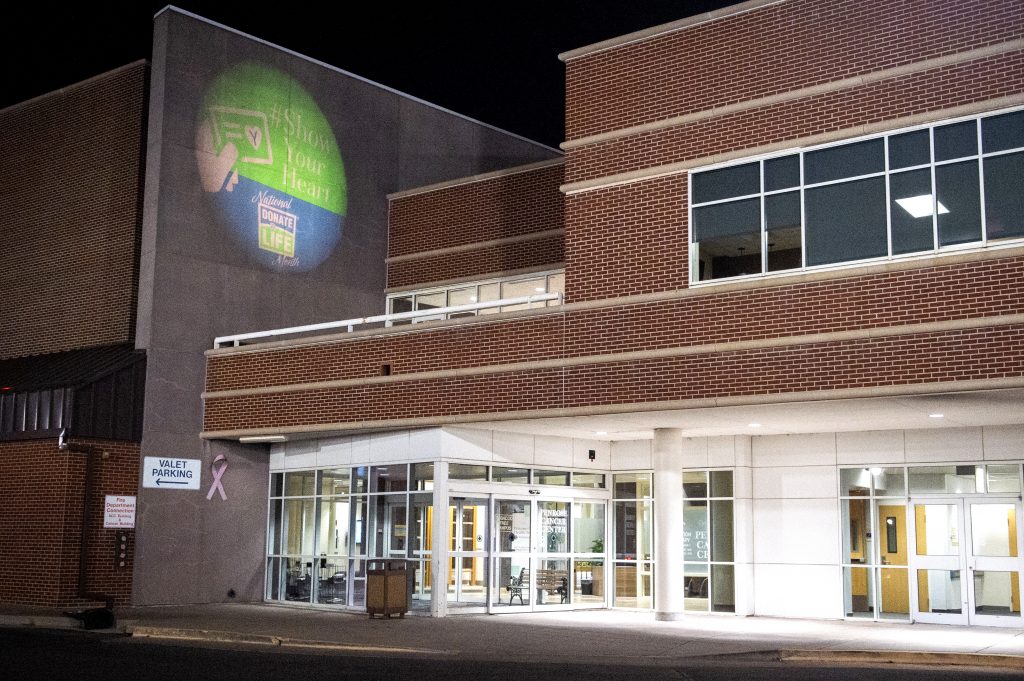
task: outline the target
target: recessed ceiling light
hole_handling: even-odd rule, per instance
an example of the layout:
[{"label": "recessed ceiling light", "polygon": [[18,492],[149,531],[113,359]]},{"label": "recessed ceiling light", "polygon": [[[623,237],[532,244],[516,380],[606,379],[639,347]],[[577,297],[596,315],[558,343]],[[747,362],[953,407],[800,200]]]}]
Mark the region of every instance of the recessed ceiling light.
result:
[{"label": "recessed ceiling light", "polygon": [[748,427],[753,428],[760,428],[762,424],[758,423],[754,422],[756,423],[750,423],[749,422]]},{"label": "recessed ceiling light", "polygon": [[546,289],[543,287],[535,287],[535,292],[542,293],[544,293]]},{"label": "recessed ceiling light", "polygon": [[601,436],[609,434],[606,432],[608,431],[595,431],[594,434],[595,435]]},{"label": "recessed ceiling light", "polygon": [[[933,198],[931,194],[924,194],[918,196],[896,199],[896,203],[914,218],[930,217],[933,213]],[[938,210],[938,214],[946,214],[950,212],[941,202],[935,201]]]},{"label": "recessed ceiling light", "polygon": [[937,413],[932,413],[928,414],[929,418],[938,419],[944,418],[944,414],[943,413],[939,413],[935,412]]}]

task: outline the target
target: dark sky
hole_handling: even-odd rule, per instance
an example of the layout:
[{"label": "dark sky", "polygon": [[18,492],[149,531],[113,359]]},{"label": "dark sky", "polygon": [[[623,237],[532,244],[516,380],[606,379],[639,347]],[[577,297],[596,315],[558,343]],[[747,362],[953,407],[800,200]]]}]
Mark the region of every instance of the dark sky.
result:
[{"label": "dark sky", "polygon": [[[556,54],[595,42],[731,4],[722,0],[586,0],[439,2],[337,2],[331,3],[235,1],[208,2],[181,0],[175,6],[482,121],[554,146],[563,140],[564,68]],[[150,55],[153,14],[167,4],[162,2],[101,1],[72,4],[27,0],[1,19],[3,84],[0,109]]]}]

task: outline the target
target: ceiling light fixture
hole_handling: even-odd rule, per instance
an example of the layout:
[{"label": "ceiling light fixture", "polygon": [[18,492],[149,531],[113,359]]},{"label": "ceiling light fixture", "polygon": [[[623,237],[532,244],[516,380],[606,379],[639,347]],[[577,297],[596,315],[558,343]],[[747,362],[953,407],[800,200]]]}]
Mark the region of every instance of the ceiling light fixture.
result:
[{"label": "ceiling light fixture", "polygon": [[938,419],[944,418],[944,414],[936,412],[934,413],[927,414],[929,418]]},{"label": "ceiling light fixture", "polygon": [[[933,198],[931,194],[925,194],[901,199],[896,199],[896,203],[914,218],[930,217],[933,213]],[[946,214],[950,212],[941,202],[935,201],[938,210],[938,214]]]},{"label": "ceiling light fixture", "polygon": [[750,423],[749,422],[748,427],[753,428],[760,428],[762,424],[758,423],[754,422],[756,423]]},{"label": "ceiling light fixture", "polygon": [[256,443],[266,443],[283,442],[287,440],[286,435],[263,435],[259,436],[244,436],[239,438],[239,442],[247,444]]}]

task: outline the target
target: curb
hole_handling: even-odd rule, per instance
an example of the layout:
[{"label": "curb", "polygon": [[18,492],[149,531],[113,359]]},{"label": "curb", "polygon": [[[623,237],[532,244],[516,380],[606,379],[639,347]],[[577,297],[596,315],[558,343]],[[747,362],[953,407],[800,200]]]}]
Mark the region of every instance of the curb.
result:
[{"label": "curb", "polygon": [[1024,671],[1024,656],[985,653],[979,652],[934,652],[914,650],[776,650],[773,654],[782,662],[855,663],[859,665],[930,665],[938,667],[984,667],[994,669],[1010,669]]},{"label": "curb", "polygon": [[80,621],[68,617],[60,616],[28,615],[0,615],[0,627],[5,627],[10,628],[21,627],[47,629],[74,630],[82,629]]},{"label": "curb", "polygon": [[458,655],[457,651],[360,644],[348,644],[332,642],[290,638],[271,635],[242,633],[210,630],[143,626],[127,627],[127,633],[134,638],[146,638],[223,643],[236,643],[312,649],[351,652],[432,655]]}]

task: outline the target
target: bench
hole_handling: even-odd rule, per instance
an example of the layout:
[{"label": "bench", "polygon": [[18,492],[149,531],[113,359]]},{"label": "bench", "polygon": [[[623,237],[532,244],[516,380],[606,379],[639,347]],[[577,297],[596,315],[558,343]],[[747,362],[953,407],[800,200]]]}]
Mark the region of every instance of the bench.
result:
[{"label": "bench", "polygon": [[567,590],[568,582],[566,572],[558,570],[542,569],[536,571],[536,586],[538,593],[538,602],[542,602],[542,591],[547,591],[557,593],[560,597],[560,603],[564,604],[566,602],[568,589]]},{"label": "bench", "polygon": [[[556,593],[560,595],[560,603],[564,604],[567,598],[568,590],[568,580],[564,571],[543,569],[536,571],[536,587],[538,594],[538,601],[542,601],[542,592],[547,591]],[[525,605],[523,594],[524,589],[529,588],[530,576],[529,571],[523,568],[518,576],[511,576],[507,588],[510,594],[509,605],[511,606],[514,598],[518,597],[521,605]]]}]

